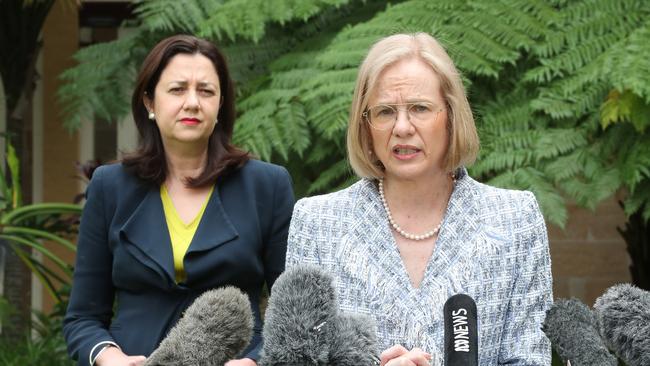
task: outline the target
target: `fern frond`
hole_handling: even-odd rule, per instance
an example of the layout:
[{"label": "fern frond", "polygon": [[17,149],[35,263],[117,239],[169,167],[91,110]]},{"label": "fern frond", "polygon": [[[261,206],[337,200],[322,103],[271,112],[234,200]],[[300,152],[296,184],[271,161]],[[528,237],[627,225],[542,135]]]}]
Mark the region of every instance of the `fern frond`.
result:
[{"label": "fern frond", "polygon": [[557,7],[558,10],[551,19],[552,31],[547,38],[547,42],[541,43],[535,48],[537,55],[547,58],[580,45],[604,34],[617,33],[621,36],[625,29],[631,30],[643,18],[643,14],[647,9],[643,3],[635,0],[612,1],[608,0],[585,0],[563,3]]},{"label": "fern frond", "polygon": [[351,171],[347,162],[344,158],[337,162],[323,171],[315,181],[310,186],[307,193],[312,194],[325,191],[329,187],[336,186],[337,182],[344,181],[351,176]]},{"label": "fern frond", "polygon": [[602,84],[591,85],[591,89],[586,87],[575,95],[568,97],[564,97],[552,88],[545,88],[540,92],[539,97],[532,101],[531,105],[534,109],[545,113],[556,119],[567,118],[573,118],[584,115],[586,113],[597,109],[605,98],[609,90],[606,84]]},{"label": "fern frond", "polygon": [[271,88],[288,89],[299,89],[315,77],[318,77],[320,70],[316,68],[296,68],[291,70],[285,71],[273,72],[271,76]]},{"label": "fern frond", "polygon": [[597,170],[598,174],[598,179],[587,180],[583,179],[575,179],[559,182],[560,187],[581,206],[593,209],[601,202],[605,199],[612,196],[620,186],[621,182],[618,171],[614,169],[601,168]]},{"label": "fern frond", "polygon": [[[280,144],[288,146],[302,158],[303,153],[310,145],[310,135],[305,110],[303,105],[294,100],[292,100],[280,105],[275,117],[279,126],[283,126],[282,136],[276,141]],[[285,156],[285,159],[289,157]]]},{"label": "fern frond", "polygon": [[[626,39],[613,48],[608,63],[604,66],[609,71],[608,75],[614,87],[620,90],[629,90],[645,99],[646,103],[650,104],[650,22],[646,17],[646,22],[641,26],[633,31]],[[646,15],[650,18],[650,14]]]},{"label": "fern frond", "polygon": [[650,179],[646,179],[639,184],[639,188],[633,193],[628,196],[624,201],[624,211],[628,216],[640,211],[641,211],[643,219],[650,222]]},{"label": "fern frond", "polygon": [[134,3],[134,12],[141,21],[143,26],[151,32],[179,32],[195,33],[199,27],[200,21],[213,12],[217,11],[224,2],[223,0],[208,1],[192,0],[179,1],[173,0],[136,0]]},{"label": "fern frond", "polygon": [[343,136],[348,124],[348,115],[352,97],[352,93],[345,93],[330,100],[318,106],[310,116],[313,125],[318,132],[329,139],[339,138]]},{"label": "fern frond", "polygon": [[550,128],[545,131],[536,142],[535,151],[535,156],[539,159],[546,159],[555,158],[587,145],[587,139],[583,130],[575,129],[556,129]]},{"label": "fern frond", "polygon": [[557,158],[545,165],[544,170],[548,177],[552,178],[554,182],[566,181],[579,175],[582,171],[582,163],[585,153],[584,149],[577,149],[569,154],[557,157]]},{"label": "fern frond", "polygon": [[303,90],[304,93],[302,97],[306,102],[313,100],[319,100],[324,101],[338,96],[343,93],[351,93],[354,89],[354,81],[334,83],[320,86],[319,88],[311,90]]},{"label": "fern frond", "polygon": [[607,129],[602,137],[607,143],[601,144],[601,148],[598,153],[604,155],[609,155],[612,162],[618,169],[622,180],[628,188],[630,193],[634,193],[637,189],[637,185],[646,179],[650,178],[650,135],[646,133],[640,133],[629,124],[617,124]]},{"label": "fern frond", "polygon": [[[242,117],[246,115],[251,109],[258,108],[263,106],[267,109],[272,109],[272,105],[277,105],[281,99],[288,100],[297,96],[297,91],[293,89],[273,88],[266,88],[260,90],[239,102],[237,106],[239,110],[243,111]],[[268,114],[272,114],[272,110],[268,110]]]},{"label": "fern frond", "polygon": [[533,160],[534,162],[532,152],[528,150],[512,150],[514,151],[500,152],[495,152],[487,153],[483,151],[480,155],[478,160],[469,171],[477,177],[494,176],[506,171],[514,170],[521,167],[530,165]]},{"label": "fern frond", "polygon": [[346,147],[342,146],[342,141],[331,140],[322,138],[317,138],[311,145],[308,153],[305,160],[306,164],[310,166],[317,166],[327,158],[331,158],[332,152],[335,151],[341,151]]},{"label": "fern frond", "polygon": [[199,27],[199,34],[204,37],[222,39],[226,38],[233,41],[238,37],[256,42],[263,38],[267,24],[273,22],[284,24],[290,21],[299,20],[304,21],[330,7],[338,7],[347,4],[350,0],[290,0],[269,2],[265,0],[231,0],[224,3],[218,8],[213,10],[202,22]]},{"label": "fern frond", "polygon": [[81,124],[81,119],[92,120],[96,117],[110,121],[119,119],[129,111],[129,99],[136,73],[134,58],[138,57],[138,40],[137,35],[131,35],[112,42],[102,43],[86,47],[75,53],[75,58],[80,64],[63,72],[60,76],[64,83],[57,93],[58,100],[63,106],[65,126],[70,129],[77,129]]},{"label": "fern frond", "polygon": [[238,145],[243,147],[248,150],[253,152],[258,156],[265,160],[269,159],[272,153],[272,141],[269,135],[273,135],[277,130],[271,122],[273,116],[276,110],[276,105],[269,103],[247,110],[245,114],[238,118],[233,136],[233,142]]},{"label": "fern frond", "polygon": [[642,98],[628,90],[621,92],[617,90],[613,90],[608,94],[607,98],[600,108],[601,126],[605,129],[610,125],[621,122],[630,122],[636,128],[638,132],[643,133],[650,124],[650,104],[646,104]]}]

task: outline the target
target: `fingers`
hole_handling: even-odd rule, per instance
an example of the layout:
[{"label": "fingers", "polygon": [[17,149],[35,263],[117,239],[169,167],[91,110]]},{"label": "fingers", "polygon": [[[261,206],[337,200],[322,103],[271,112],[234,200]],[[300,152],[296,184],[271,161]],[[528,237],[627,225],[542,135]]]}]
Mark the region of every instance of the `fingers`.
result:
[{"label": "fingers", "polygon": [[381,361],[380,366],[430,366],[429,362],[432,357],[431,355],[418,348],[415,348],[410,351],[400,345],[396,345],[380,353],[380,359]]},{"label": "fingers", "polygon": [[410,361],[416,366],[430,366],[429,362],[432,358],[431,354],[428,353],[418,348],[414,348],[408,354],[401,356],[406,358]]},{"label": "fingers", "polygon": [[131,366],[144,366],[144,365],[146,361],[146,357],[144,356],[129,356],[128,359],[128,365]]},{"label": "fingers", "polygon": [[255,361],[249,358],[245,358],[241,359],[231,360],[225,363],[224,366],[256,366],[257,364]]},{"label": "fingers", "polygon": [[401,356],[409,352],[408,351],[407,349],[400,345],[395,345],[383,351],[380,355],[380,366],[384,366],[391,360]]},{"label": "fingers", "polygon": [[430,366],[429,362],[432,357],[430,354],[425,352],[418,348],[414,348],[413,350],[403,353],[406,349],[400,346],[402,349],[393,349],[396,347],[392,347],[384,352],[382,355],[382,361],[384,360],[383,355],[384,357],[385,353],[388,359],[388,356],[397,354],[401,352],[399,356],[393,358],[386,361],[385,366]]}]

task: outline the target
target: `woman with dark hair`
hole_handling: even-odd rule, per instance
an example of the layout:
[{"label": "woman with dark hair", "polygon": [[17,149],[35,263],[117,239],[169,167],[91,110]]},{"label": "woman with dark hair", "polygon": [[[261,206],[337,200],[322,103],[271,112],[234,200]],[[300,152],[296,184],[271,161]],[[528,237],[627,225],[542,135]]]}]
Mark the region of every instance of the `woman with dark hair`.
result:
[{"label": "woman with dark hair", "polygon": [[96,170],[86,193],[87,200],[82,218],[71,298],[64,322],[64,333],[71,355],[81,365],[141,365],[198,295],[210,289],[229,285],[238,287],[249,296],[255,318],[254,336],[241,359],[229,361],[228,366],[255,365],[261,345],[260,294],[265,283],[269,289],[279,274],[283,271],[288,227],[294,202],[290,177],[282,167],[250,159],[249,155],[231,144],[235,115],[233,86],[224,57],[212,43],[192,36],[178,35],[163,40],[154,47],[143,62],[132,98],[132,113],[140,135],[139,148],[120,163],[101,167]]}]

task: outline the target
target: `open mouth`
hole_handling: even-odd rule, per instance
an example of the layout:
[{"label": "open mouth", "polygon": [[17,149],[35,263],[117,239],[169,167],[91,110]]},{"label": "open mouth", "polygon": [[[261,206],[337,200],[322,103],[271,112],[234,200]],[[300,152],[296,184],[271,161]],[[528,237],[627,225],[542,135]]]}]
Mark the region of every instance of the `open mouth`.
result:
[{"label": "open mouth", "polygon": [[398,155],[409,155],[417,153],[421,150],[416,148],[410,147],[395,147],[392,152]]}]

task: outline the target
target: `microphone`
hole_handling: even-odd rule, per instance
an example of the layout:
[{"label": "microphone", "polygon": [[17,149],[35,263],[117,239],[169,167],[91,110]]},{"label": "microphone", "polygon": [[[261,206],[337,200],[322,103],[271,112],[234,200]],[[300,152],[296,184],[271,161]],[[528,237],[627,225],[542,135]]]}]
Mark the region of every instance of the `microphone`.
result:
[{"label": "microphone", "polygon": [[449,298],[444,305],[444,366],[478,366],[478,340],[477,317],[477,309],[475,301],[469,296],[465,294],[456,294]]},{"label": "microphone", "polygon": [[273,287],[266,310],[263,334],[264,342],[260,361],[263,366],[318,365],[327,365],[330,351],[330,336],[335,325],[334,319],[337,313],[337,307],[332,277],[326,274],[317,267],[313,266],[297,266],[287,270],[277,278]]},{"label": "microphone", "polygon": [[378,365],[376,332],[373,320],[367,316],[339,314],[333,278],[317,266],[311,265],[299,265],[286,270],[276,281],[273,287],[266,311],[263,333],[264,341],[259,364],[263,366],[304,366],[308,365],[339,366]]},{"label": "microphone", "polygon": [[329,365],[342,366],[367,366],[380,364],[377,354],[378,350],[374,320],[368,316],[359,314],[341,314],[336,318],[334,339],[332,340]]},{"label": "microphone", "polygon": [[610,287],[601,297],[596,300],[594,307],[597,321],[601,334],[612,350],[628,365],[633,366],[650,365],[650,293],[629,284],[621,284]]},{"label": "microphone", "polygon": [[578,366],[586,365],[593,366],[618,366],[617,360],[608,350],[598,333],[595,316],[589,308],[577,299],[560,299],[553,304],[546,314],[542,329],[553,345],[559,356],[565,361],[571,361],[571,365]]},{"label": "microphone", "polygon": [[254,321],[248,297],[238,289],[233,287],[226,287],[208,291],[197,298],[194,302],[185,312],[183,316],[147,360],[144,366],[203,366],[222,365],[242,352],[247,345],[251,338]]}]

